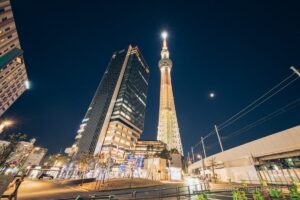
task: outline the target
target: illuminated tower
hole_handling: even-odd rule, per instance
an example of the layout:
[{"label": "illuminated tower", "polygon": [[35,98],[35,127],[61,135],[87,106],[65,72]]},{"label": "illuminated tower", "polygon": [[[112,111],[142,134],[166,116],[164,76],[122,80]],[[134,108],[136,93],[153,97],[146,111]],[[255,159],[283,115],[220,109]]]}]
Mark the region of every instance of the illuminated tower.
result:
[{"label": "illuminated tower", "polygon": [[172,62],[169,58],[169,50],[168,52],[166,37],[167,39],[167,33],[163,31],[162,35],[163,39],[163,45],[161,53],[161,58],[159,62],[159,66],[161,73],[160,99],[159,118],[158,131],[157,140],[161,141],[167,144],[167,150],[176,149],[183,155],[181,140],[177,119],[172,88],[171,77]]}]

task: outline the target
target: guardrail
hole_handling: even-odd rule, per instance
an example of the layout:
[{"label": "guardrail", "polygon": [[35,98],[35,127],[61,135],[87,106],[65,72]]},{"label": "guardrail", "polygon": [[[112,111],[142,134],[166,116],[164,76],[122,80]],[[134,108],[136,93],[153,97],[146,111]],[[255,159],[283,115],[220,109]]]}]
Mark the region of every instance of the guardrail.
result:
[{"label": "guardrail", "polygon": [[127,200],[132,199],[136,200],[141,199],[159,199],[173,197],[177,197],[178,200],[182,197],[191,197],[192,195],[196,195],[203,192],[208,192],[209,190],[209,184],[204,182],[200,184],[185,186],[171,187],[152,189],[146,190],[148,189],[143,189],[141,190],[137,189],[133,189],[129,192],[120,192],[113,194],[86,196],[79,197],[75,198],[59,199],[62,200],[84,200],[88,199],[90,200],[111,199],[109,200],[118,199],[124,199],[122,200],[129,199]]}]

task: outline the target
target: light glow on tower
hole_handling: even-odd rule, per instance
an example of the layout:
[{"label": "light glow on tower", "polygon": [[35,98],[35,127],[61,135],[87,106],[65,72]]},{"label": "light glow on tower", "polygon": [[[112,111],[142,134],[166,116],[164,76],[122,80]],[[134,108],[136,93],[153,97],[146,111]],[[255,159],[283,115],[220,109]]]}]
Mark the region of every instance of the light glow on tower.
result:
[{"label": "light glow on tower", "polygon": [[164,40],[167,38],[168,34],[166,31],[163,31],[161,35]]}]

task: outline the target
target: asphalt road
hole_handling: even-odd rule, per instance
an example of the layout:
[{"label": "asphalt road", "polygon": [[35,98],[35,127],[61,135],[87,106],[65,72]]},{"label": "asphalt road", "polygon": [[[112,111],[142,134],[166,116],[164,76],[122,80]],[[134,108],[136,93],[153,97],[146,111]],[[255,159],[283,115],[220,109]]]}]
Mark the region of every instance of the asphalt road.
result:
[{"label": "asphalt road", "polygon": [[[129,189],[113,191],[98,191],[88,192],[78,187],[71,185],[66,184],[62,184],[56,181],[48,180],[36,180],[26,179],[21,185],[18,192],[18,200],[49,200],[68,199],[75,198],[79,195],[82,197],[87,198],[95,196],[99,198],[106,199],[110,195],[114,195],[118,199],[131,199],[133,191],[137,191],[136,196],[144,200],[144,197],[151,196],[159,191],[154,189],[165,188],[168,192],[170,187],[174,188],[177,184],[167,184],[160,186],[156,186],[144,188],[134,189]],[[151,190],[151,193],[146,191]]]},{"label": "asphalt road", "polygon": [[[124,200],[133,199],[132,195],[135,190],[136,199],[148,199],[155,200],[160,195],[171,195],[176,193],[176,186],[182,186],[182,184],[170,184],[166,183],[165,185],[134,189],[128,189],[112,191],[100,191],[88,192],[81,189],[81,188],[66,184],[61,184],[57,181],[45,180],[31,180],[27,179],[22,183],[18,193],[18,200],[53,200],[74,199],[79,195],[85,199],[89,199],[89,197],[97,197],[97,199],[108,199],[108,195],[113,195],[115,199]],[[217,193],[213,193],[208,195],[208,199],[213,200],[232,200],[232,192],[219,192]],[[179,193],[183,194],[187,194],[186,188],[180,188]],[[197,199],[196,195],[191,198],[189,198],[181,195],[180,199]],[[167,198],[162,198],[165,200],[177,200],[177,197],[169,197]],[[248,196],[248,200],[252,199],[249,193]]]}]

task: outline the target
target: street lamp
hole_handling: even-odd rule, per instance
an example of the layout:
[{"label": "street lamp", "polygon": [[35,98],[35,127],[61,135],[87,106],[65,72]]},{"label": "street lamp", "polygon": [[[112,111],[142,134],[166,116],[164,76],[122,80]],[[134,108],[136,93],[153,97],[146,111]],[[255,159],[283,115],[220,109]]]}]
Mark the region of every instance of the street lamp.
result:
[{"label": "street lamp", "polygon": [[7,120],[3,121],[0,125],[0,135],[4,130],[4,128],[12,125],[13,123],[14,122],[10,120]]}]

